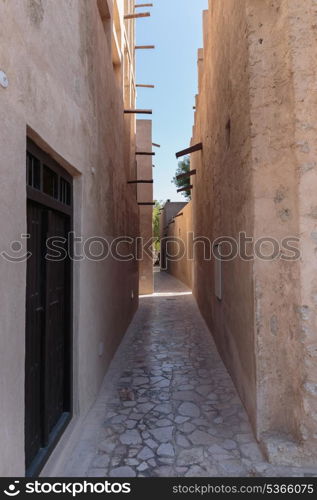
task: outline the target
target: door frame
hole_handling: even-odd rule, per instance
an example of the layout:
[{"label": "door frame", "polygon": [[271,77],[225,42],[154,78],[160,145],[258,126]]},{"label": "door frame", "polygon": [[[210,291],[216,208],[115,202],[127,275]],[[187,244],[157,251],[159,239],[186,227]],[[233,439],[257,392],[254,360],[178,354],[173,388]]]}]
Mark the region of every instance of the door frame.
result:
[{"label": "door frame", "polygon": [[[56,162],[53,158],[38,147],[33,141],[28,138],[26,156],[30,154],[40,161],[41,167],[41,185],[39,190],[29,185],[29,178],[27,169],[26,202],[32,202],[51,210],[61,213],[67,217],[68,232],[73,231],[73,179],[71,175]],[[71,253],[67,268],[67,298],[66,302],[67,310],[67,323],[65,343],[66,356],[65,357],[65,374],[67,378],[67,383],[64,388],[65,392],[65,411],[51,432],[49,436],[47,445],[40,449],[33,461],[26,470],[26,477],[37,477],[47,462],[63,434],[73,417],[73,262],[72,258],[73,246],[71,240],[70,249]],[[60,179],[67,181],[70,185],[70,199],[68,204],[64,203],[43,192],[42,188],[43,182],[43,165],[49,167],[58,177],[58,190],[60,190]]]}]

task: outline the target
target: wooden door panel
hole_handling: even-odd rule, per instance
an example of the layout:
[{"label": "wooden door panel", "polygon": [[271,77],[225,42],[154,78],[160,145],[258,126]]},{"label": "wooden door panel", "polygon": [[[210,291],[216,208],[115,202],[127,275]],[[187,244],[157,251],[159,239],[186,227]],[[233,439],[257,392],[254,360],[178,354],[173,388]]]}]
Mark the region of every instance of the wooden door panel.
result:
[{"label": "wooden door panel", "polygon": [[72,177],[52,158],[28,138],[26,159],[27,199],[27,223],[29,236],[28,249],[31,255],[27,262],[25,370],[25,451],[27,475],[37,475],[57,443],[71,416],[71,309],[71,270],[70,259],[66,258],[58,262],[46,259],[46,237],[63,237],[67,239],[68,233],[71,229],[73,208]]},{"label": "wooden door panel", "polygon": [[30,236],[28,243],[28,249],[32,255],[28,262],[27,269],[26,323],[26,351],[25,374],[25,423],[26,445],[26,464],[29,465],[35,456],[42,443],[42,421],[43,415],[42,411],[43,401],[43,349],[44,327],[44,302],[42,277],[44,264],[43,255],[43,209],[30,202],[28,204],[28,212],[27,223]]},{"label": "wooden door panel", "polygon": [[28,248],[32,255],[27,264],[26,323],[25,401],[25,434],[26,468],[30,465],[39,451],[49,445],[51,432],[69,406],[66,400],[69,393],[69,376],[70,372],[68,358],[69,326],[69,291],[70,287],[69,258],[60,261],[48,260],[46,256],[46,239],[50,237],[66,238],[69,230],[69,218],[65,215],[29,201],[27,220],[29,237]]},{"label": "wooden door panel", "polygon": [[[65,375],[65,340],[68,326],[67,321],[65,304],[67,296],[67,268],[69,264],[69,258],[58,260],[47,260],[46,265],[47,286],[46,295],[46,362],[45,391],[46,395],[45,399],[46,405],[45,411],[46,417],[46,430],[48,436],[64,411],[64,399],[66,378]],[[49,211],[48,216],[48,226],[47,237],[66,238],[68,222],[65,216],[56,212]],[[58,245],[67,248],[66,242],[63,246],[60,240],[58,240]]]}]

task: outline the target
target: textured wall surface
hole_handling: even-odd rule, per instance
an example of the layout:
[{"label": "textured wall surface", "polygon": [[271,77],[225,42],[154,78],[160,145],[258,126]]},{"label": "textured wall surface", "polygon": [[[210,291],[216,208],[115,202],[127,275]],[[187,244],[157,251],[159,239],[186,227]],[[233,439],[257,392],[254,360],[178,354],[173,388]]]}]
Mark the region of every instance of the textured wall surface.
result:
[{"label": "textured wall surface", "polygon": [[[228,236],[238,240],[241,230],[256,240],[263,237],[275,238],[281,246],[284,237],[300,237],[301,260],[248,260],[253,245],[247,245],[247,255],[222,263],[223,295],[221,302],[215,295],[215,262],[204,259],[202,247],[195,250],[194,292],[201,310],[215,338],[219,350],[246,406],[257,437],[273,462],[314,463],[317,454],[316,437],[317,406],[316,389],[316,206],[315,195],[317,184],[316,147],[316,71],[317,43],[315,18],[317,8],[316,1],[260,0],[215,0],[209,2],[209,10],[204,13],[204,49],[198,52],[199,93],[197,97],[193,143],[203,141],[203,151],[191,155],[192,166],[197,169],[193,193],[193,224],[196,237],[203,236],[213,240],[221,236]],[[264,244],[262,253],[271,254],[271,244]]]},{"label": "textured wall surface", "polygon": [[[317,50],[316,25],[311,21],[316,18],[317,4],[312,0],[306,2],[281,0],[270,2],[247,2],[247,12],[249,28],[250,78],[250,94],[253,177],[255,236],[266,233],[280,241],[290,235],[300,238],[301,259],[294,262],[279,260],[272,262],[255,261],[254,272],[256,315],[256,348],[258,372],[257,379],[258,429],[272,459],[276,461],[315,463],[317,454],[316,425],[317,418],[316,321],[316,239],[315,195],[317,184],[316,151],[317,98],[315,89]],[[290,446],[287,440],[288,434],[297,444]]]},{"label": "textured wall surface", "polygon": [[[151,240],[153,234],[152,225],[153,206],[140,206],[140,234],[144,243],[143,247],[144,251],[141,261],[139,263],[139,291],[140,295],[153,293],[154,289],[153,270],[153,259],[151,256],[151,249],[148,242]],[[146,152],[152,152],[152,120],[137,120],[137,130],[136,147],[137,151]],[[139,180],[152,180],[153,175],[152,156],[137,156],[137,171]],[[153,184],[138,184],[138,201],[147,203],[153,201]]]},{"label": "textured wall surface", "polygon": [[165,270],[167,269],[166,254],[166,242],[165,238],[168,236],[169,224],[173,218],[182,208],[186,206],[187,202],[172,202],[169,200],[167,200],[161,212],[160,219],[160,227],[161,249],[161,269]]},{"label": "textured wall surface", "polygon": [[[95,0],[12,0],[0,2],[0,68],[6,72],[10,83],[7,89],[0,88],[1,128],[0,132],[1,238],[1,251],[8,250],[11,241],[20,240],[20,235],[26,232],[26,141],[28,135],[58,160],[74,177],[74,223],[76,234],[87,238],[98,235],[109,240],[122,235],[138,236],[138,209],[135,196],[127,186],[127,180],[136,175],[135,154],[127,139],[135,135],[135,124],[132,117],[123,118],[123,93],[118,73],[114,71],[110,44],[112,26],[110,21],[102,20]],[[110,259],[100,262],[85,260],[74,263],[74,301],[73,305],[74,357],[74,415],[83,415],[93,402],[110,361],[138,305],[138,268],[135,262],[120,263]],[[19,476],[24,474],[24,369],[26,264],[9,264],[0,259],[1,324],[0,347],[0,412],[2,419],[0,431],[0,476]],[[126,105],[133,103],[133,93],[125,98]],[[122,20],[123,1],[118,2]]]},{"label": "textured wall surface", "polygon": [[[207,237],[211,242],[222,236],[228,236],[238,239],[240,230],[253,234],[252,177],[248,62],[248,35],[245,2],[230,0],[212,2],[209,11],[204,13],[204,51],[200,50],[198,54],[199,84],[199,95],[197,99],[193,144],[203,141],[203,151],[191,155],[192,168],[197,168],[197,175],[193,177],[193,224],[196,238]],[[215,337],[219,351],[236,384],[241,397],[248,410],[255,427],[256,424],[256,377],[253,296],[253,264],[236,259],[222,264],[223,286],[223,298],[220,302],[215,295],[214,259],[205,254],[203,243],[195,246],[194,293],[202,313]]]},{"label": "textured wall surface", "polygon": [[168,244],[168,251],[171,256],[177,256],[168,260],[168,264],[167,271],[185,284],[190,288],[192,288],[193,258],[193,242],[192,233],[193,229],[192,224],[192,206],[190,201],[175,217],[175,223],[170,225],[168,231],[168,237],[171,240]]}]

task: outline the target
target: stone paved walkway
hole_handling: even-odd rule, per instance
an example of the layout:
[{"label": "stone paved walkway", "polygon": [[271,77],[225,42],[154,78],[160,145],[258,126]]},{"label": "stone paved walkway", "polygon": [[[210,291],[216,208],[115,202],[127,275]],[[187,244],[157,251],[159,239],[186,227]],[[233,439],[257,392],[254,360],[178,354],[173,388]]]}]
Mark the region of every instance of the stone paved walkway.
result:
[{"label": "stone paved walkway", "polygon": [[110,368],[98,400],[83,425],[80,439],[64,471],[65,476],[113,477],[156,476],[178,477],[225,476],[299,476],[315,472],[293,468],[272,467],[264,459],[253,436],[247,416],[229,376],[216,350],[212,338],[199,313],[191,292],[179,282],[165,273],[155,273],[157,294],[141,299],[140,308]]}]

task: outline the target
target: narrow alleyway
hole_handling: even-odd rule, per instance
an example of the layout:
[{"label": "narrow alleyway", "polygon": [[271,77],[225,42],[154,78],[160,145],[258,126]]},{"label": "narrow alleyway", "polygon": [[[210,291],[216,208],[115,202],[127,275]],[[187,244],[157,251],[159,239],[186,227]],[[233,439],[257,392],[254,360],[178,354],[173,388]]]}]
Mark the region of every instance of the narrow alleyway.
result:
[{"label": "narrow alleyway", "polygon": [[141,298],[139,310],[111,366],[97,402],[84,422],[80,434],[80,439],[62,473],[66,476],[114,477],[155,476],[259,476],[304,475],[304,470],[270,466],[264,459],[254,439],[248,419],[229,376],[217,352],[211,336],[200,315],[190,291],[166,273],[155,273],[156,295]]}]

